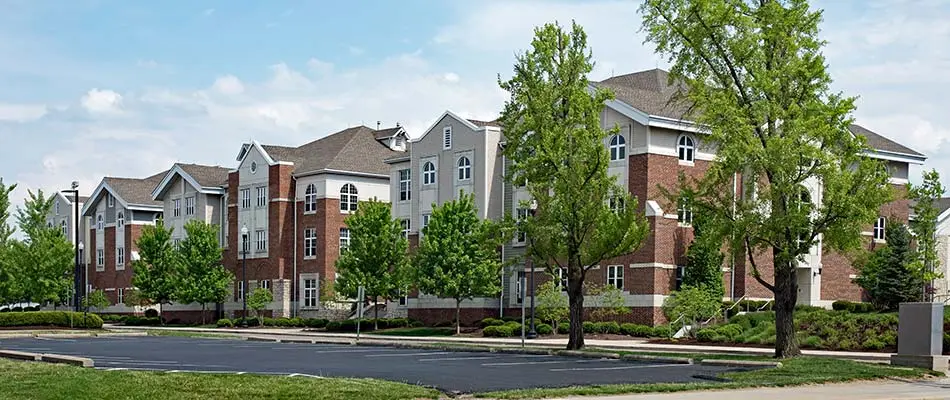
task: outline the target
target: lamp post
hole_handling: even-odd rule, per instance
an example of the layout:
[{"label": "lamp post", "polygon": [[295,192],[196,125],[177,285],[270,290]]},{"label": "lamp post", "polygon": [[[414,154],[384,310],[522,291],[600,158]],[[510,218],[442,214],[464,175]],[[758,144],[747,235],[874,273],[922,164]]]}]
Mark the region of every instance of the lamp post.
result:
[{"label": "lamp post", "polygon": [[[532,258],[531,263],[531,268],[529,278],[531,291],[530,308],[530,328],[526,335],[526,339],[534,339],[538,337],[535,327],[535,270],[534,261]],[[532,200],[529,210],[530,215],[533,219],[536,213],[537,205],[537,200]],[[534,250],[532,247],[529,252]]]},{"label": "lamp post", "polygon": [[71,193],[73,196],[72,200],[74,208],[73,216],[74,222],[74,239],[75,261],[73,277],[74,291],[73,295],[74,311],[78,312],[80,309],[80,289],[81,281],[80,276],[81,272],[80,265],[80,253],[81,249],[80,236],[80,228],[79,224],[80,220],[79,211],[79,181],[72,181],[70,190],[63,190],[64,193]]},{"label": "lamp post", "polygon": [[[82,289],[83,293],[83,299],[88,295],[88,275],[85,264],[81,262],[84,254],[84,243],[81,241],[79,241],[77,246],[78,250],[78,256],[83,283]],[[84,302],[83,307],[84,318],[83,319],[84,323],[86,320],[86,315],[88,311],[88,302]]]},{"label": "lamp post", "polygon": [[245,223],[242,227],[241,232],[243,241],[242,248],[242,295],[243,309],[242,322],[241,327],[247,327],[247,304],[246,299],[247,295],[246,256],[248,249],[247,243],[249,232]]}]

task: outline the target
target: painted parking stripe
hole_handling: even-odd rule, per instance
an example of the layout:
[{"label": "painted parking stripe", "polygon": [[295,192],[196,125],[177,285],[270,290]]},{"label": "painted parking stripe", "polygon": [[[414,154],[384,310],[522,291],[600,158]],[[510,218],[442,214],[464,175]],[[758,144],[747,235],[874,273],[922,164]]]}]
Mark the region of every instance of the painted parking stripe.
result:
[{"label": "painted parking stripe", "polygon": [[56,338],[40,337],[35,338],[38,340],[50,341],[67,342],[75,342],[75,340],[69,339]]},{"label": "painted parking stripe", "polygon": [[472,360],[476,360],[493,359],[498,357],[488,356],[483,357],[460,357],[442,358],[420,359],[416,361],[423,362],[427,362],[448,361],[457,361]]},{"label": "painted parking stripe", "polygon": [[405,353],[383,354],[376,354],[364,355],[364,357],[404,357],[419,356],[440,355],[451,354],[451,352],[430,352],[428,353]]},{"label": "painted parking stripe", "polygon": [[295,374],[290,374],[289,377],[304,377],[320,379],[326,379],[325,377],[307,374],[297,373],[293,373]]},{"label": "painted parking stripe", "polygon": [[507,366],[530,365],[557,364],[571,363],[574,361],[561,360],[563,361],[540,361],[532,362],[528,361],[524,362],[510,362],[488,363],[484,363],[480,366]]},{"label": "painted parking stripe", "polygon": [[377,352],[380,350],[376,349],[370,349],[360,350],[356,349],[358,350],[322,350],[312,351],[309,353],[316,353],[320,354],[329,353],[350,353],[373,352]]},{"label": "painted parking stripe", "polygon": [[636,369],[647,368],[677,367],[691,366],[688,364],[658,364],[654,365],[634,365],[628,366],[606,367],[599,367],[577,368],[568,368],[550,369],[549,371],[555,372],[572,371],[593,371],[616,370]]}]

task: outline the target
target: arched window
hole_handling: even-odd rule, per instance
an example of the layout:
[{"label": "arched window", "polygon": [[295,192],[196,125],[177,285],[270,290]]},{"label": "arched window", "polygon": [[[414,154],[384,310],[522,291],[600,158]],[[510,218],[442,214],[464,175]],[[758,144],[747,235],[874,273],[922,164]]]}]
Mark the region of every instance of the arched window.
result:
[{"label": "arched window", "polygon": [[103,217],[100,213],[98,216],[97,214],[97,223],[96,221],[97,230],[102,230],[104,226],[103,221]]},{"label": "arched window", "polygon": [[117,215],[117,221],[116,219],[117,226],[118,228],[122,228],[124,225],[124,214],[123,212],[119,212]]},{"label": "arched window", "polygon": [[358,197],[358,193],[356,187],[352,184],[344,184],[340,191],[340,207],[341,211],[346,211],[353,212],[357,211]]},{"label": "arched window", "polygon": [[309,184],[306,189],[305,194],[305,212],[315,212],[317,207],[317,197],[316,188],[314,184]]},{"label": "arched window", "polygon": [[610,160],[612,161],[623,160],[625,157],[625,138],[621,135],[615,135],[611,137],[609,144],[610,154]]},{"label": "arched window", "polygon": [[471,179],[471,162],[468,158],[463,156],[459,159],[457,164],[458,166],[458,180],[467,180]]},{"label": "arched window", "polygon": [[679,160],[689,162],[694,162],[694,157],[695,147],[693,139],[689,136],[683,135],[678,139],[678,143],[677,147]]},{"label": "arched window", "polygon": [[886,219],[883,217],[879,217],[876,221],[873,227],[873,239],[878,240],[884,240],[887,238],[885,237]]},{"label": "arched window", "polygon": [[436,184],[436,169],[435,165],[431,162],[426,162],[423,167],[423,184],[427,185]]},{"label": "arched window", "polygon": [[61,221],[61,230],[64,237],[68,237],[68,227],[67,222],[68,221],[65,220]]},{"label": "arched window", "polygon": [[48,221],[47,226],[47,228],[51,228],[50,229],[54,226],[52,221]]}]

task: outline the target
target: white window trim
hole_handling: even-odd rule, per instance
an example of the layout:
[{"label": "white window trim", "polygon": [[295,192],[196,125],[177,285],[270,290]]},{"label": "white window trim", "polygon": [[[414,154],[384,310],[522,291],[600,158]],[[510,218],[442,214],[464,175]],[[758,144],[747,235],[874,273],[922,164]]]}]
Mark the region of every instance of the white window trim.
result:
[{"label": "white window trim", "polygon": [[315,214],[317,210],[317,192],[315,184],[311,183],[306,187],[304,195],[304,214]]},{"label": "white window trim", "polygon": [[[319,300],[319,288],[320,284],[317,277],[307,278],[301,277],[301,297],[300,295],[301,303],[301,309],[311,310],[319,308],[320,303]],[[308,287],[307,284],[312,281],[314,287]],[[312,299],[312,305],[307,305],[308,299]]]},{"label": "white window trim", "polygon": [[[411,191],[411,169],[406,169],[400,169],[398,172],[399,183],[398,188],[398,196],[397,198],[399,202],[407,202],[412,200]],[[406,179],[403,178],[403,173],[407,174],[406,175]],[[403,193],[405,193],[405,199],[403,199]],[[405,191],[403,188],[405,184]]]},{"label": "white window trim", "polygon": [[255,241],[255,248],[257,252],[263,252],[267,251],[267,230],[256,230],[255,235],[256,240]]},{"label": "white window trim", "polygon": [[[619,287],[618,287],[621,291],[625,290],[624,285],[624,265],[608,265],[606,272],[606,283],[613,286],[617,287],[617,283],[619,283]],[[611,278],[611,272],[613,272],[613,278]],[[613,280],[613,282],[610,281]]]},{"label": "white window trim", "polygon": [[[457,181],[470,181],[472,178],[472,162],[470,158],[466,156],[462,156],[458,158],[456,163],[457,169],[456,173],[456,177]],[[466,165],[462,165],[463,161],[467,163]]]},{"label": "white window trim", "polygon": [[104,249],[102,248],[97,248],[96,251],[96,266],[95,268],[97,272],[103,272],[105,267],[105,262]]},{"label": "white window trim", "polygon": [[[422,171],[423,169],[423,186],[428,186],[435,185],[438,180],[438,168],[434,162],[430,161],[427,161],[423,163]],[[432,165],[432,169],[430,171],[426,171],[426,166]]]},{"label": "white window trim", "polygon": [[[609,155],[610,161],[613,162],[621,161],[625,160],[627,156],[626,151],[626,139],[622,134],[618,133],[618,134],[611,136],[608,143]],[[614,158],[615,153],[618,157]],[[615,139],[618,143],[614,143]]]},{"label": "white window trim", "polygon": [[875,221],[874,225],[872,228],[872,237],[875,243],[886,243],[886,218],[882,217],[878,217]]},{"label": "white window trim", "polygon": [[181,198],[177,198],[172,200],[173,206],[173,217],[180,217],[181,215]]},{"label": "white window trim", "polygon": [[[304,259],[309,260],[316,259],[317,255],[317,237],[316,228],[306,228],[304,231]],[[307,255],[308,249],[308,244],[312,244],[313,255]]]},{"label": "white window trim", "polygon": [[196,213],[196,197],[192,196],[193,197],[189,197],[185,198],[185,215],[195,215]]},{"label": "white window trim", "polygon": [[[125,270],[125,260],[126,256],[124,247],[117,247],[116,250],[116,271]],[[121,252],[121,260],[119,256]]]},{"label": "white window trim", "polygon": [[[691,135],[680,135],[677,139],[676,154],[678,159],[682,165],[694,165],[696,157],[696,141]],[[685,159],[680,155],[684,150],[688,150],[684,155]],[[680,143],[686,140],[686,144]]]}]

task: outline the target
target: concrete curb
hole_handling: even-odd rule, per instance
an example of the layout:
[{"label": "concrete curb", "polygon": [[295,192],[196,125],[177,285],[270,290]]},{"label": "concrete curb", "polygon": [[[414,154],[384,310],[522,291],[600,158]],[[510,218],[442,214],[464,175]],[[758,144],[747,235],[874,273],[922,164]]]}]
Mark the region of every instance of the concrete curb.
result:
[{"label": "concrete curb", "polygon": [[92,335],[98,337],[135,337],[148,336],[148,332],[111,332],[107,333],[98,333]]},{"label": "concrete curb", "polygon": [[676,364],[694,364],[694,360],[690,358],[680,357],[670,357],[656,356],[644,355],[630,354],[626,354],[620,357],[622,360],[633,361],[643,361],[660,362]]},{"label": "concrete curb", "polygon": [[0,350],[0,358],[4,358],[11,359],[27,361],[41,361],[41,356],[40,354],[24,352],[9,350]]},{"label": "concrete curb", "polygon": [[616,353],[609,353],[593,352],[573,350],[562,350],[554,352],[554,354],[560,356],[565,356],[585,358],[604,359],[621,359],[620,354]]},{"label": "concrete curb", "polygon": [[765,367],[782,368],[782,362],[757,361],[745,360],[732,360],[710,359],[705,359],[700,361],[700,365],[717,366],[726,366],[747,367],[751,366],[760,367]]},{"label": "concrete curb", "polygon": [[71,356],[51,354],[41,354],[41,361],[51,363],[67,364],[87,368],[93,368],[94,364],[93,360],[89,358]]}]

